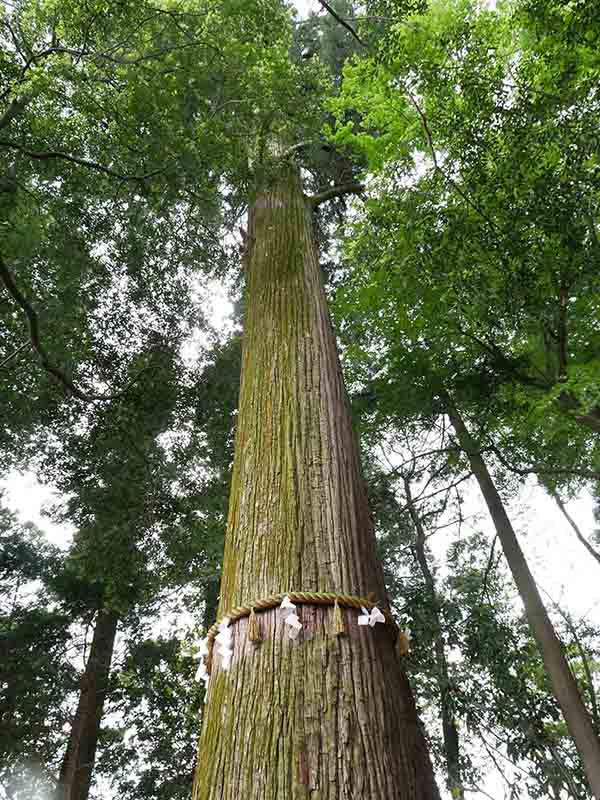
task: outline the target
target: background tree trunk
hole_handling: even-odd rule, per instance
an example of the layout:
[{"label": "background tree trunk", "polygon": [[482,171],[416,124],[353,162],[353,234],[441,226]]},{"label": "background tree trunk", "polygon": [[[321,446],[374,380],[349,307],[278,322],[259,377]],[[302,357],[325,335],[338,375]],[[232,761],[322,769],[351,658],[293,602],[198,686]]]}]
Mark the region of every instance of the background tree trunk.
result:
[{"label": "background tree trunk", "polygon": [[471,436],[458,410],[447,395],[445,399],[448,415],[457,435],[461,447],[468,456],[473,473],[477,480],[495,527],[524,607],[529,625],[538,644],[553,692],[560,706],[568,728],[580,754],[590,786],[595,797],[600,800],[600,741],[594,730],[590,716],[583,702],[576,682],[571,672],[528,565],[502,501],[476,443]]},{"label": "background tree trunk", "polygon": [[62,762],[56,796],[56,800],[87,800],[92,776],[101,721],[105,701],[118,621],[117,613],[107,609],[103,609],[98,612],[89,656],[81,683],[81,688],[77,710],[72,725],[66,752]]},{"label": "background tree trunk", "polygon": [[421,518],[413,501],[410,480],[404,476],[404,486],[407,505],[415,531],[415,555],[424,579],[432,614],[432,637],[434,642],[437,679],[440,695],[440,705],[444,748],[447,770],[447,785],[453,797],[461,800],[465,797],[460,764],[460,741],[452,704],[452,684],[450,680],[440,615],[440,601],[436,588],[434,576],[429,566],[426,549],[426,538],[425,531]]},{"label": "background tree trunk", "polygon": [[[238,424],[219,612],[220,616],[237,604],[291,589],[366,594],[373,592],[384,605],[385,591],[338,356],[328,313],[308,207],[295,174],[269,190],[258,194],[250,213],[247,268],[247,305]],[[255,646],[246,639],[247,619],[233,624],[234,654],[230,672],[224,672],[215,658],[200,743],[193,800],[292,800],[296,798],[331,800],[439,798],[408,681],[395,654],[390,627],[358,628],[356,611],[343,611],[348,635],[336,638],[329,633],[332,608],[299,607],[303,630],[295,642],[289,639],[276,610],[256,614],[264,641]]]}]

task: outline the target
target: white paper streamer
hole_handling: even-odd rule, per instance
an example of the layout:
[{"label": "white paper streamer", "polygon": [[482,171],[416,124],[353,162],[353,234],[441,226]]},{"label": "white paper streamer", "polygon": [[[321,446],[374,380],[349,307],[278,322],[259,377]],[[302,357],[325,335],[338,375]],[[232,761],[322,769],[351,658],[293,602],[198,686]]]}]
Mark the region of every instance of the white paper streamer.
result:
[{"label": "white paper streamer", "polygon": [[375,606],[371,611],[369,622],[370,627],[374,627],[376,623],[385,623],[386,619],[383,613]]},{"label": "white paper streamer", "polygon": [[288,627],[288,634],[290,638],[295,640],[298,636],[302,628],[302,624],[296,612],[296,605],[292,602],[287,594],[283,599],[279,607],[279,613],[284,617],[284,622]]},{"label": "white paper streamer", "polygon": [[225,670],[229,670],[233,653],[232,645],[232,632],[229,627],[230,621],[228,617],[225,617],[219,626],[219,632],[215,638],[215,645],[217,648],[217,653],[221,659],[221,667]]},{"label": "white paper streamer", "polygon": [[374,627],[376,623],[385,623],[386,619],[383,613],[375,606],[370,613],[365,607],[361,607],[362,614],[358,618],[358,626],[368,626]]},{"label": "white paper streamer", "polygon": [[358,626],[365,626],[369,624],[370,616],[369,611],[365,607],[361,607],[362,614],[358,616]]},{"label": "white paper streamer", "polygon": [[289,626],[288,634],[291,639],[296,639],[298,636],[302,628],[302,624],[298,617],[296,613],[290,613],[286,618],[284,624]]},{"label": "white paper streamer", "polygon": [[202,680],[205,684],[205,686],[207,685],[210,677],[207,671],[203,656],[196,672],[195,680],[198,681]]},{"label": "white paper streamer", "polygon": [[231,665],[231,661],[233,653],[233,650],[221,651],[221,666],[224,670],[228,671]]},{"label": "white paper streamer", "polygon": [[199,655],[201,659],[202,659],[209,654],[208,637],[204,637],[206,638],[201,639],[199,645]]},{"label": "white paper streamer", "polygon": [[205,658],[209,652],[207,636],[206,638],[201,639],[199,643],[198,654],[200,661],[195,677],[196,682],[197,681],[203,680],[206,686],[210,677],[206,669]]},{"label": "white paper streamer", "polygon": [[296,610],[296,604],[292,603],[288,595],[285,595],[279,607],[279,611],[281,615],[285,618],[291,614],[295,614]]}]

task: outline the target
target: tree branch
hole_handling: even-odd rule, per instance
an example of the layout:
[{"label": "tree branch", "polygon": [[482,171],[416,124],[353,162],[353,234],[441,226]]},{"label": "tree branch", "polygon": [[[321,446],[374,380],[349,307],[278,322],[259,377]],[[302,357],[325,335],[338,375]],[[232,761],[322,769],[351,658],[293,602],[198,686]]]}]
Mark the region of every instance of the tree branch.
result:
[{"label": "tree branch", "polygon": [[322,7],[341,25],[346,29],[361,46],[367,47],[366,43],[360,38],[352,26],[340,16],[337,13],[325,0],[319,0]]},{"label": "tree branch", "polygon": [[136,176],[123,174],[96,162],[58,151],[46,151],[44,152],[32,151],[15,142],[0,140],[0,147],[10,148],[20,152],[32,159],[37,160],[44,160],[61,159],[82,166],[86,167],[123,181],[131,181],[142,182],[152,177],[165,171],[165,168],[158,169],[143,175]]},{"label": "tree branch", "polygon": [[7,364],[14,358],[22,351],[29,346],[30,346],[30,342],[25,342],[20,346],[0,363],[0,368],[5,366]]},{"label": "tree branch", "polygon": [[[424,495],[423,491],[416,497],[412,499],[412,503],[420,503],[430,499],[444,492],[449,492],[453,489],[455,489],[461,484],[472,477],[472,473],[469,472],[455,482],[440,489],[434,491],[428,495]],[[399,509],[400,513],[403,513],[408,510],[408,506],[406,505]]]},{"label": "tree branch", "polygon": [[547,465],[533,465],[527,468],[519,468],[512,465],[503,457],[496,445],[490,444],[489,449],[498,459],[503,466],[511,472],[522,476],[533,475],[571,475],[581,477],[590,480],[600,480],[600,472],[590,470],[550,467]]},{"label": "tree branch", "polygon": [[459,323],[455,323],[454,327],[458,330],[460,334],[474,341],[486,352],[490,355],[493,360],[494,365],[514,376],[520,383],[547,391],[552,388],[552,384],[548,382],[545,375],[538,369],[534,367],[541,376],[539,379],[534,376],[530,376],[519,371],[514,364],[496,344],[489,343],[462,327]]},{"label": "tree branch", "polygon": [[565,623],[578,649],[587,681],[594,720],[597,727],[600,719],[597,700],[592,673],[590,668],[588,656],[579,636],[575,625],[570,615],[553,598],[546,590],[543,590],[557,612],[561,617]]},{"label": "tree branch", "polygon": [[133,66],[146,61],[156,59],[164,54],[192,47],[197,47],[203,45],[209,47],[219,53],[218,48],[212,45],[199,40],[193,40],[183,44],[171,46],[166,46],[134,58],[121,58],[113,56],[106,52],[94,52],[59,46],[50,47],[33,55],[23,68],[23,72],[33,63],[54,54],[63,54],[70,55],[80,60],[84,58],[88,58],[92,61],[105,61],[120,65]]},{"label": "tree branch", "polygon": [[27,320],[31,345],[38,356],[43,369],[53,376],[75,397],[85,402],[90,402],[98,400],[105,401],[117,399],[123,396],[140,376],[141,372],[130,382],[122,392],[111,395],[101,395],[85,392],[79,389],[66,374],[63,370],[52,363],[48,354],[42,344],[40,339],[38,315],[33,307],[18,288],[11,272],[0,254],[0,279],[9,294],[22,310]]},{"label": "tree branch", "polygon": [[491,599],[488,592],[487,585],[488,579],[491,572],[494,561],[495,547],[498,539],[498,535],[496,534],[493,539],[487,564],[484,573],[482,580],[482,589],[480,597],[480,605],[482,604],[483,600],[485,594],[487,594],[491,604]]},{"label": "tree branch", "polygon": [[558,360],[558,381],[567,381],[568,351],[567,345],[568,337],[568,298],[569,292],[568,287],[563,283],[560,287],[558,301],[559,300],[557,334]]},{"label": "tree branch", "polygon": [[404,87],[405,94],[415,109],[420,119],[427,141],[435,169],[454,190],[481,218],[485,220],[490,227],[494,232],[502,234],[502,232],[495,223],[459,186],[441,167],[438,161],[437,156],[433,142],[433,137],[425,114],[408,88]]},{"label": "tree branch", "polygon": [[365,187],[363,184],[356,182],[351,182],[331,187],[315,195],[308,197],[308,201],[314,209],[321,204],[329,200],[351,194],[361,194],[365,192]]}]

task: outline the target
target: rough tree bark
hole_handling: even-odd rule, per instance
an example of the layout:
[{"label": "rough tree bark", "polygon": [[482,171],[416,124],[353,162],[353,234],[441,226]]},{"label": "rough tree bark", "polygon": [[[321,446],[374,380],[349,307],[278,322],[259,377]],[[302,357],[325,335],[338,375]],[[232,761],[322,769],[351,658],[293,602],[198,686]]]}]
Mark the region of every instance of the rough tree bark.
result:
[{"label": "rough tree bark", "polygon": [[452,400],[446,394],[444,398],[449,418],[456,432],[460,446],[467,455],[492,519],[524,607],[527,619],[540,650],[553,692],[560,706],[568,728],[580,754],[586,775],[596,800],[600,800],[600,742],[561,647],[521,548],[503,503],[478,447]]},{"label": "rough tree bark", "polygon": [[[247,264],[247,304],[237,437],[219,609],[219,617],[235,605],[291,589],[375,595],[385,605],[385,591],[337,351],[331,327],[314,240],[309,202],[302,194],[299,179],[292,172],[273,187],[258,194],[250,212]],[[303,630],[296,642],[289,640],[276,609],[256,614],[264,640],[256,646],[247,640],[247,618],[232,625],[234,654],[230,672],[225,672],[215,658],[200,742],[193,800],[282,800],[435,799],[439,798],[409,684],[395,653],[390,627],[358,628],[356,611],[343,611],[348,635],[334,638],[329,631],[332,608],[299,607]]]},{"label": "rough tree bark", "polygon": [[434,642],[437,679],[440,695],[440,705],[445,758],[447,769],[447,785],[453,798],[463,800],[465,796],[460,763],[460,741],[452,707],[452,684],[450,680],[440,613],[440,602],[436,587],[434,576],[430,569],[425,545],[426,541],[425,531],[421,517],[414,503],[409,479],[404,476],[404,486],[407,505],[415,531],[415,555],[423,576],[432,614],[432,637]]},{"label": "rough tree bark", "polygon": [[114,611],[103,609],[98,612],[89,655],[82,680],[77,710],[72,725],[66,751],[62,762],[57,789],[55,794],[56,800],[87,800],[91,782],[101,721],[106,694],[118,622],[118,617]]}]

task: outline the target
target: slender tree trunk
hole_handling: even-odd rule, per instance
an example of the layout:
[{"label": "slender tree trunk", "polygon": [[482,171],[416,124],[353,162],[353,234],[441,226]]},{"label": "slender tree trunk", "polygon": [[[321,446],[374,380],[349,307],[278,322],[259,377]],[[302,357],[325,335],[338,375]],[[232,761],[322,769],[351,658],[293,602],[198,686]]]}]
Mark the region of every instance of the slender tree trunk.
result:
[{"label": "slender tree trunk", "polygon": [[[385,592],[340,366],[327,309],[308,205],[296,176],[292,175],[256,197],[250,215],[247,269],[247,305],[238,424],[219,612],[220,617],[235,605],[291,589],[364,595],[373,592],[385,604]],[[303,627],[299,640],[289,640],[276,609],[256,614],[264,640],[256,646],[247,640],[247,619],[232,625],[234,655],[229,673],[214,662],[200,743],[193,800],[279,800],[438,799],[424,739],[407,679],[395,654],[389,626],[358,627],[356,611],[343,611],[348,635],[337,638],[329,633],[332,609],[306,605],[298,608]]]},{"label": "slender tree trunk", "polygon": [[116,613],[105,608],[98,612],[89,656],[82,679],[78,706],[71,729],[68,745],[61,767],[58,786],[56,792],[56,800],[87,800],[92,776],[101,721],[106,694],[118,620]]},{"label": "slender tree trunk", "polygon": [[432,614],[432,635],[434,642],[437,679],[440,695],[440,701],[444,747],[448,778],[447,785],[453,797],[463,800],[464,792],[460,764],[460,741],[452,706],[452,684],[450,680],[440,617],[440,603],[433,575],[429,566],[425,544],[425,532],[421,518],[414,504],[409,479],[404,477],[404,486],[408,509],[415,529],[415,554],[424,579]]},{"label": "slender tree trunk", "polygon": [[548,492],[554,499],[561,512],[571,527],[578,539],[592,557],[600,564],[600,553],[596,550],[593,547],[582,533],[574,519],[570,515],[565,505],[557,492],[550,488],[546,487]]},{"label": "slender tree trunk", "polygon": [[585,772],[594,796],[600,800],[600,741],[594,730],[590,716],[584,704],[559,642],[502,501],[485,463],[458,410],[446,395],[447,412],[458,438],[461,447],[468,455],[472,470],[477,480],[494,524],[517,588],[523,603],[528,621],[538,645],[555,696],[561,708],[568,728],[581,756]]}]

